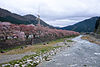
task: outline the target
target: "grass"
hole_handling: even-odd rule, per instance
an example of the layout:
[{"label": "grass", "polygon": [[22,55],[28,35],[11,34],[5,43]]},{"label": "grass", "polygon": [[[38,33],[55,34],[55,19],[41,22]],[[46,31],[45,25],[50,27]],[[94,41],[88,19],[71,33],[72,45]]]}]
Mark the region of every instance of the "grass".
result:
[{"label": "grass", "polygon": [[89,36],[84,36],[80,38],[86,40],[87,40],[93,43],[95,43],[95,41]]},{"label": "grass", "polygon": [[[96,44],[100,44],[100,43],[95,37],[89,36],[85,36],[81,37],[81,39],[88,40],[88,41]],[[96,42],[96,40],[97,40],[97,41]]]},{"label": "grass", "polygon": [[[37,48],[41,46],[38,45],[38,47],[36,47],[35,51],[33,51],[37,53],[33,55],[28,55],[23,57],[23,58],[19,60],[14,60],[9,62],[7,62],[12,65],[19,64],[24,61],[26,61],[27,58],[34,59],[34,57],[41,55],[39,54],[42,53],[42,54],[51,50],[55,48],[58,48],[63,46],[58,46],[52,47],[54,46],[48,46],[42,47],[38,49]],[[37,67],[35,66],[39,64],[38,63],[34,63],[33,65],[28,64],[27,66],[30,67]],[[48,57],[48,56],[43,57],[45,58],[46,61]],[[3,64],[7,64],[7,63],[3,63]],[[9,67],[9,66],[10,65],[6,66]],[[21,63],[24,64],[26,63]],[[0,66],[2,65],[1,63]],[[43,46],[44,46],[44,45],[43,44]],[[20,65],[20,67],[21,67],[21,66]]]},{"label": "grass", "polygon": [[13,48],[1,49],[0,48],[0,53],[2,51],[7,52],[11,50],[21,48],[23,46],[17,46]]},{"label": "grass", "polygon": [[[42,44],[44,43],[33,44],[35,45],[28,46],[23,49],[19,49],[23,46],[19,46],[10,50],[10,49],[3,50],[8,52],[2,53],[0,55],[7,55],[20,54],[27,52],[34,52],[39,53],[40,51],[43,52],[48,51],[54,48],[53,45],[59,42],[64,42],[65,38],[69,38],[74,37],[76,36],[68,36],[63,38],[62,38],[51,41],[47,42],[49,43],[45,45]],[[68,40],[68,42],[73,42],[70,40]]]},{"label": "grass", "polygon": [[[43,45],[42,43],[36,44],[29,46],[28,46],[23,49],[19,49],[21,48],[11,50],[5,53],[2,54],[6,55],[17,54],[21,54],[27,52],[31,52],[29,51],[34,52],[36,52],[36,54],[32,55],[28,55],[23,57],[22,59],[18,60],[16,60],[9,62],[9,64],[14,65],[15,64],[19,64],[21,62],[25,61],[27,58],[34,59],[35,56],[39,56],[41,52],[42,53],[45,53],[56,48],[63,47],[61,46],[52,46],[55,44],[59,42],[64,42],[65,38],[61,38],[56,40],[50,41],[49,42],[47,45]],[[39,64],[38,63],[34,63],[36,64],[33,64],[33,66],[29,64],[28,67],[37,67],[35,66]],[[70,40],[68,40],[68,42],[73,42]],[[45,60],[47,60],[47,56],[46,55]],[[5,64],[5,63],[4,62],[4,64]],[[0,64],[0,66],[1,66],[1,65]]]},{"label": "grass", "polygon": [[40,51],[43,52],[48,51],[54,48],[53,45],[59,42],[65,41],[63,40],[66,38],[60,38],[62,39],[53,40],[55,41],[50,41],[49,44],[45,45],[41,44],[43,43],[36,44],[29,46],[25,47],[24,49],[20,49],[20,47],[16,47],[15,49],[11,50],[7,50],[5,51],[9,51],[8,52],[0,54],[2,55],[6,55],[17,54],[21,54],[27,52],[34,52],[39,53]]},{"label": "grass", "polygon": [[71,40],[67,40],[67,42],[74,42]]},{"label": "grass", "polygon": [[89,38],[89,36],[82,36],[81,39],[88,40]]}]

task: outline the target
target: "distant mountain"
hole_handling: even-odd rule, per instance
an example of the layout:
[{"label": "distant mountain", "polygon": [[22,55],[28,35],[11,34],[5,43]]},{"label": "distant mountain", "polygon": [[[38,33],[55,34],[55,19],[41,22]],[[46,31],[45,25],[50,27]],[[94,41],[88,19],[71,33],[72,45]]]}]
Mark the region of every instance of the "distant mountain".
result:
[{"label": "distant mountain", "polygon": [[100,17],[93,17],[89,19],[87,19],[85,20],[77,23],[73,25],[67,26],[60,29],[68,30],[72,30],[78,32],[93,32],[95,28],[96,20]]},{"label": "distant mountain", "polygon": [[[13,13],[10,12],[10,11],[0,8],[0,21],[4,22],[7,21],[5,22],[10,22],[14,24],[33,24],[35,25],[39,22],[37,21],[35,16],[30,14],[28,15],[23,16]],[[40,20],[40,24],[44,26],[47,26],[51,28],[53,28],[55,27],[51,26],[43,21],[44,20]]]}]

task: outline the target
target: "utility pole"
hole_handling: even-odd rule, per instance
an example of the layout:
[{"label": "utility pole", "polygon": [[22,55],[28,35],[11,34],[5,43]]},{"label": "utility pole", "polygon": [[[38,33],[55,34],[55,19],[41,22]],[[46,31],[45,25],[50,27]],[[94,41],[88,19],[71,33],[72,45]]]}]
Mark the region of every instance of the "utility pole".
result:
[{"label": "utility pole", "polygon": [[37,15],[38,25],[40,25],[40,15],[39,14]]},{"label": "utility pole", "polygon": [[37,17],[38,25],[40,25],[40,5],[38,8],[38,12]]}]

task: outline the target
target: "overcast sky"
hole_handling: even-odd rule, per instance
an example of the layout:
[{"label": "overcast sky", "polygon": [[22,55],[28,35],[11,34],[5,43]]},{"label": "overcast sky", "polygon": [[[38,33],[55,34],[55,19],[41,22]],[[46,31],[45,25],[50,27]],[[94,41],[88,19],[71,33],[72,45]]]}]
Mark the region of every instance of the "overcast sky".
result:
[{"label": "overcast sky", "polygon": [[89,18],[95,16],[100,16],[100,0],[0,0],[0,8],[3,8],[8,10],[14,13],[16,13],[22,15],[30,14],[37,15],[38,11],[40,11],[41,18],[46,22],[51,25],[55,26],[59,26],[61,27],[70,25],[83,20],[87,18]]}]

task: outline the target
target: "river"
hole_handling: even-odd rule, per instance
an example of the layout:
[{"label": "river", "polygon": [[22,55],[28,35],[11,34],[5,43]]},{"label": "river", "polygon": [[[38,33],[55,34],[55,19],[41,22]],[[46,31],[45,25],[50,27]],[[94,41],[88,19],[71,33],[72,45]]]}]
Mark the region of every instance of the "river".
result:
[{"label": "river", "polygon": [[90,41],[83,40],[81,39],[82,35],[81,35],[77,37],[72,39],[73,41],[77,41],[76,42],[73,46],[68,49],[66,49],[64,50],[52,57],[52,60],[43,62],[44,63],[40,63],[37,67],[100,67],[100,46],[96,44],[92,43],[88,42]]}]

